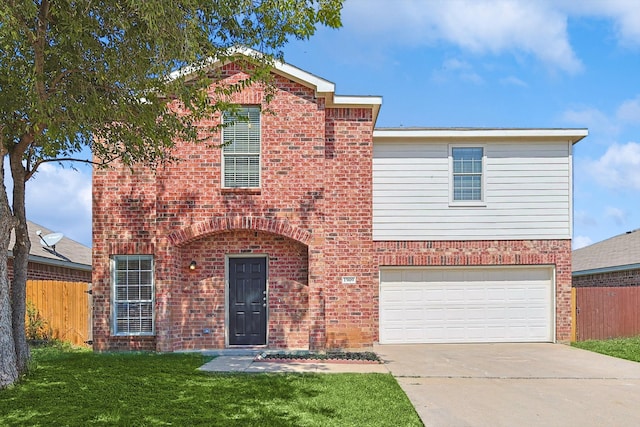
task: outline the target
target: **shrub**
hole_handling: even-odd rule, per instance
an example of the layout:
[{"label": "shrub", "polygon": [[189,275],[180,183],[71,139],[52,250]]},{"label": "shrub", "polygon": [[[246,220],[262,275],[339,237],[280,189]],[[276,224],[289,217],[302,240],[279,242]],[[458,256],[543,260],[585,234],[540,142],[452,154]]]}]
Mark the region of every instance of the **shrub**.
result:
[{"label": "shrub", "polygon": [[33,302],[28,301],[26,307],[26,334],[27,340],[36,342],[49,341],[52,335],[49,323],[41,314]]}]

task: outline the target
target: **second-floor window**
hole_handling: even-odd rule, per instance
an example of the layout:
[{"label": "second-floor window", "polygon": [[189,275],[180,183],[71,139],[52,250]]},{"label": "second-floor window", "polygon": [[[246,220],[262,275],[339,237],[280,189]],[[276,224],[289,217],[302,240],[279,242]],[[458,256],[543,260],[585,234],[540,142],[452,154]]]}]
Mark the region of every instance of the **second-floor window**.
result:
[{"label": "second-floor window", "polygon": [[452,181],[452,195],[451,200],[454,202],[479,202],[483,201],[483,171],[484,147],[451,147]]},{"label": "second-floor window", "polygon": [[260,182],[261,125],[260,118],[260,108],[256,106],[245,106],[234,112],[228,112],[223,115],[223,121],[225,125],[222,131],[223,139],[222,156],[223,188],[260,188]]}]

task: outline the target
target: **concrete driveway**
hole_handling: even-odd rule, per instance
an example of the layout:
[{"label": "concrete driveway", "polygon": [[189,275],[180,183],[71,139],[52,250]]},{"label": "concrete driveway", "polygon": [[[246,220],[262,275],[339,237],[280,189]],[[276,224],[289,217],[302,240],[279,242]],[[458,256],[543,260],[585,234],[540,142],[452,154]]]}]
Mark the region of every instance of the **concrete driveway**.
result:
[{"label": "concrete driveway", "polygon": [[609,357],[559,344],[542,344],[439,344],[417,345],[377,345],[374,350],[387,362],[387,366],[408,396],[426,426],[636,426],[640,425],[640,363]]}]

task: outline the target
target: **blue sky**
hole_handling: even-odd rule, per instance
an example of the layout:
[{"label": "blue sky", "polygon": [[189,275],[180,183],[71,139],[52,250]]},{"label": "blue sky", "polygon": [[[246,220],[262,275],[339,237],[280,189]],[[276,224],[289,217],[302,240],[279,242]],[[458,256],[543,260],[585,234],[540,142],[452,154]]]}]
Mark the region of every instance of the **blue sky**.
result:
[{"label": "blue sky", "polygon": [[[432,127],[587,127],[591,135],[574,146],[574,247],[581,247],[640,227],[640,20],[640,1],[633,0],[346,0],[343,12],[343,27],[338,30],[322,29],[309,41],[290,43],[285,50],[285,61],[335,83],[337,93],[343,95],[381,95],[383,102],[377,127],[419,126]],[[28,216],[34,221],[86,244],[91,242],[91,202],[90,175],[86,168],[77,172],[47,165],[28,185]]]}]

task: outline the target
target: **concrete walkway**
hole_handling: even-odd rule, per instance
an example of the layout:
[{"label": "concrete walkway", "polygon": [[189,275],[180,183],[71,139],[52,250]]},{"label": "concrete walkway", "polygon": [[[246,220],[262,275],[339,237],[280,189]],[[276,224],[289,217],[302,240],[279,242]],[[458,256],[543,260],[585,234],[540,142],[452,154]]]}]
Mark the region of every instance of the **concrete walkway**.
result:
[{"label": "concrete walkway", "polygon": [[377,373],[390,373],[385,364],[357,363],[339,363],[295,362],[279,363],[275,362],[255,361],[255,355],[247,354],[228,355],[222,354],[199,368],[201,371],[219,372],[273,373]]},{"label": "concrete walkway", "polygon": [[373,350],[386,361],[386,365],[410,399],[426,426],[562,426],[640,426],[640,363],[610,357],[558,344],[435,344],[431,345],[378,345]]},{"label": "concrete walkway", "polygon": [[296,373],[392,373],[416,409],[425,426],[468,427],[532,426],[559,427],[579,426],[583,427],[598,426],[634,427],[640,425],[640,363],[610,357],[558,344],[433,344],[429,345],[376,345],[373,350],[384,360],[384,364],[324,363],[291,362],[285,363],[254,361],[257,352],[218,353],[216,358],[202,366],[200,370],[214,372],[279,373],[285,372]]}]

